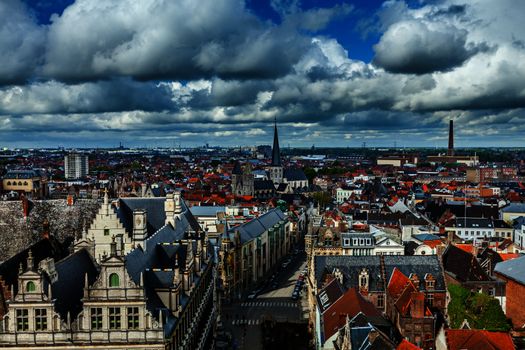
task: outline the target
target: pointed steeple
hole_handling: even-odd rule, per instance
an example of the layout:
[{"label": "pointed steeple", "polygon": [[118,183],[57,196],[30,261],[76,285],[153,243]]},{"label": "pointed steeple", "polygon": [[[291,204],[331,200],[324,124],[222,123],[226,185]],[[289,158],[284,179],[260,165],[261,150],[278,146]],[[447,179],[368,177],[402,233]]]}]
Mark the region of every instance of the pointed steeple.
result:
[{"label": "pointed steeple", "polygon": [[281,166],[281,158],[279,144],[277,127],[276,122],[276,117],[274,120],[274,136],[272,152],[272,161],[271,166]]}]

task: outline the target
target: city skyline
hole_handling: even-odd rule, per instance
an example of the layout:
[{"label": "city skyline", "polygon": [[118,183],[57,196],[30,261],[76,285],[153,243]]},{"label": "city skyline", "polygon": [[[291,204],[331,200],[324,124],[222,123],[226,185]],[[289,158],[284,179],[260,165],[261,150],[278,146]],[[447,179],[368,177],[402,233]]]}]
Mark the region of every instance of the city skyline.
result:
[{"label": "city skyline", "polygon": [[282,147],[360,147],[364,142],[371,147],[447,147],[448,121],[455,121],[456,147],[520,147],[524,129],[525,41],[520,15],[525,12],[525,3],[509,1],[386,1],[241,1],[233,0],[192,2],[62,0],[53,2],[9,0],[0,3],[0,105],[0,147],[113,147],[121,142],[127,146],[171,147],[175,145],[196,146],[204,144],[230,146],[271,144],[273,120],[277,118]]}]

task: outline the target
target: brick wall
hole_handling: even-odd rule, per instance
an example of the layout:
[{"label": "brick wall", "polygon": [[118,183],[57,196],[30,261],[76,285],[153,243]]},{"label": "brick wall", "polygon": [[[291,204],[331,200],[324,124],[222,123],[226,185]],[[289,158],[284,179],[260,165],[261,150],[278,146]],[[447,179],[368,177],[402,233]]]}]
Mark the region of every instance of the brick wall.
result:
[{"label": "brick wall", "polygon": [[516,329],[522,328],[525,323],[525,303],[523,302],[525,294],[525,286],[505,277],[505,276],[496,273],[497,277],[498,277],[506,281],[506,316],[512,320],[513,327]]}]

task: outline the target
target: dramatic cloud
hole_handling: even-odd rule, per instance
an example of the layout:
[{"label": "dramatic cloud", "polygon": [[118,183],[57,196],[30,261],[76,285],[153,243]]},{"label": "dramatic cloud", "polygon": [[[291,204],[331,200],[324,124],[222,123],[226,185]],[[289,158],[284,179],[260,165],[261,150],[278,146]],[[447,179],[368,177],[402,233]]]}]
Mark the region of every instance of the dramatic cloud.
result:
[{"label": "dramatic cloud", "polygon": [[475,48],[467,48],[467,31],[453,27],[439,25],[436,29],[421,21],[410,20],[396,23],[390,26],[379,42],[374,48],[376,53],[374,62],[389,71],[396,73],[411,73],[420,74],[451,69],[460,65],[479,51]]},{"label": "dramatic cloud", "polygon": [[23,4],[16,0],[2,0],[0,3],[0,85],[5,84],[22,83],[33,75],[34,71],[41,61],[44,50],[44,45],[45,31],[36,24],[33,19],[28,13],[27,9]]},{"label": "dramatic cloud", "polygon": [[62,16],[54,18],[49,32],[47,53],[43,72],[46,76],[66,80],[87,80],[104,78],[108,76],[129,76],[139,79],[190,79],[217,75],[225,77],[273,77],[287,73],[292,65],[301,57],[308,40],[297,33],[294,28],[269,25],[248,12],[240,0],[202,0],[157,1],[111,0],[103,1],[79,0],[64,11]]},{"label": "dramatic cloud", "polygon": [[497,144],[503,135],[508,144],[519,144],[525,113],[525,36],[521,16],[525,11],[525,2],[477,0],[465,1],[447,0],[408,5],[405,1],[387,1],[370,17],[365,30],[377,37],[368,47],[371,56],[366,61],[356,56],[357,48],[345,41],[350,18],[363,10],[341,1],[329,8],[305,7],[302,1],[274,0],[266,4],[273,17],[265,18],[242,0],[196,1],[78,0],[43,23],[37,22],[30,9],[15,0],[0,2],[0,140],[9,145],[31,145],[36,141],[48,145],[83,143],[100,145],[115,144],[115,140],[144,145],[183,143],[259,144],[271,142],[271,123],[277,117],[284,143],[295,145],[359,145],[363,142],[391,145],[395,140],[400,146],[404,139],[419,145],[441,145],[450,118],[457,120],[458,143]]}]

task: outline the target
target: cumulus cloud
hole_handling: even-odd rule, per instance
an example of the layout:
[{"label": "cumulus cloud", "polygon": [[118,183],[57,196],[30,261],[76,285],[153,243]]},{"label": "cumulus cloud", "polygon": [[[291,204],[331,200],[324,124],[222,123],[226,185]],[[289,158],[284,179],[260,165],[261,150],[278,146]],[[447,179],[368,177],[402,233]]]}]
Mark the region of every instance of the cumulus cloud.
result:
[{"label": "cumulus cloud", "polygon": [[459,29],[453,26],[441,25],[432,25],[416,20],[406,20],[408,21],[397,22],[389,27],[378,44],[374,46],[375,54],[374,63],[394,73],[411,73],[420,74],[448,70],[460,65],[479,51],[483,46],[478,47],[471,45],[467,45],[467,31]]},{"label": "cumulus cloud", "polygon": [[172,110],[176,106],[173,102],[173,95],[170,89],[164,85],[157,85],[153,83],[139,83],[126,78],[94,83],[85,83],[69,85],[55,81],[40,82],[25,86],[13,86],[0,89],[0,114],[33,114],[42,113],[46,114],[53,113],[93,113],[135,110],[160,111],[168,109]]},{"label": "cumulus cloud", "polygon": [[100,79],[109,76],[130,76],[137,79],[192,79],[217,75],[225,77],[273,77],[285,74],[300,57],[309,41],[297,33],[293,28],[270,25],[262,21],[245,9],[243,2],[234,0],[206,0],[197,2],[188,0],[158,2],[153,0],[136,1],[130,0],[110,0],[106,1],[78,0],[66,9],[60,17],[55,17],[49,31],[45,65],[42,72],[47,76],[64,80],[81,80]]},{"label": "cumulus cloud", "polygon": [[45,30],[37,25],[34,20],[29,14],[27,8],[19,0],[4,0],[0,2],[0,84],[7,84],[22,83],[31,77],[34,71],[41,62],[44,49]]}]

